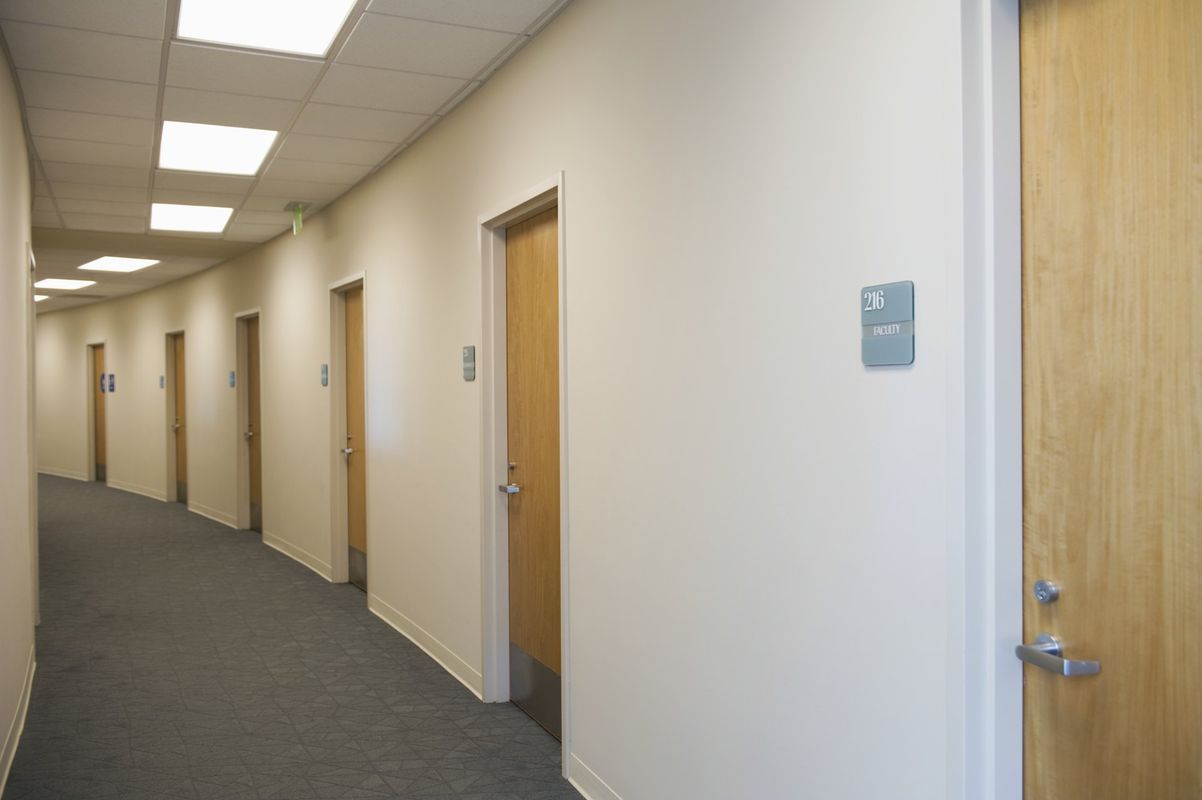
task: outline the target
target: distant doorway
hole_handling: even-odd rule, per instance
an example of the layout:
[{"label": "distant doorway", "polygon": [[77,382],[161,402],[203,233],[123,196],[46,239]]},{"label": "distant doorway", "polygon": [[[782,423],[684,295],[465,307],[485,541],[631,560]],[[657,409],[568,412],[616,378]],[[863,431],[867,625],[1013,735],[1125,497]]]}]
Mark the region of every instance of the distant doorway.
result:
[{"label": "distant doorway", "polygon": [[107,383],[105,353],[105,346],[101,344],[89,346],[91,385],[90,393],[92,410],[92,431],[91,442],[93,479],[98,482],[107,482],[107,437],[106,414]]},{"label": "distant doorway", "polygon": [[346,459],[347,491],[348,577],[351,583],[367,592],[366,455],[365,409],[364,310],[363,287],[359,285],[344,292],[344,357],[346,425],[346,441],[342,451]]},{"label": "distant doorway", "polygon": [[171,426],[171,441],[174,457],[171,464],[174,474],[175,501],[186,505],[188,500],[186,369],[185,337],[183,333],[175,333],[168,336],[169,371],[171,376],[169,388],[169,406],[173,420]]},{"label": "distant doorway", "polygon": [[561,619],[559,374],[558,206],[506,228],[506,325],[508,482],[498,487],[508,498],[510,699],[558,739],[562,736],[561,685]]},{"label": "distant doorway", "polygon": [[252,316],[244,319],[246,415],[246,427],[242,434],[248,449],[248,485],[250,529],[262,533],[263,529],[262,488],[262,451],[263,443],[260,388],[261,382],[261,354],[258,316]]}]

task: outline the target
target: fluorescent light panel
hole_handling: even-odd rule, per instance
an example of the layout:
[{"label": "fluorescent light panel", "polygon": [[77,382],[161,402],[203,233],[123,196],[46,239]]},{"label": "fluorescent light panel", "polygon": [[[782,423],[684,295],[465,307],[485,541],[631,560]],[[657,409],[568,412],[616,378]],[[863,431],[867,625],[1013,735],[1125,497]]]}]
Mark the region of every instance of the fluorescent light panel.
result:
[{"label": "fluorescent light panel", "polygon": [[94,285],[96,281],[52,278],[48,278],[37,281],[34,285],[36,288],[58,290],[74,291],[85,287]]},{"label": "fluorescent light panel", "polygon": [[33,296],[34,302],[41,302],[50,298],[49,295],[36,294]]},{"label": "fluorescent light panel", "polygon": [[159,167],[165,169],[250,176],[256,174],[279,132],[268,130],[172,121],[163,121]]},{"label": "fluorescent light panel", "polygon": [[354,0],[324,0],[298,3],[294,0],[181,0],[177,33],[179,38],[287,53],[324,57],[354,6]]},{"label": "fluorescent light panel", "polygon": [[233,211],[233,208],[159,203],[152,203],[150,229],[160,230],[219,233],[223,231]]},{"label": "fluorescent light panel", "polygon": [[140,270],[161,263],[157,260],[122,257],[105,256],[79,266],[78,269],[82,270],[105,271],[109,272],[128,273]]}]

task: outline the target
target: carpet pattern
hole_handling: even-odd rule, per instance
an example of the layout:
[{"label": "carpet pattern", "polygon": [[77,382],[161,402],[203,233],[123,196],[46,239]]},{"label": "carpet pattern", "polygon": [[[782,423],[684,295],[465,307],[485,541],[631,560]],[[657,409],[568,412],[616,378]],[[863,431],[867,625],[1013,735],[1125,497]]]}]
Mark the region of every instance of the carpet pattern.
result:
[{"label": "carpet pattern", "polygon": [[580,797],[560,776],[560,744],[511,704],[483,704],[419,649],[368,611],[364,594],[349,585],[330,584],[292,560],[262,545],[256,534],[229,529],[172,505],[91,484],[44,476],[40,479],[42,623],[38,630],[38,662],[29,714],[3,800],[147,800],[154,798],[286,800],[408,798],[415,800],[556,800]]}]

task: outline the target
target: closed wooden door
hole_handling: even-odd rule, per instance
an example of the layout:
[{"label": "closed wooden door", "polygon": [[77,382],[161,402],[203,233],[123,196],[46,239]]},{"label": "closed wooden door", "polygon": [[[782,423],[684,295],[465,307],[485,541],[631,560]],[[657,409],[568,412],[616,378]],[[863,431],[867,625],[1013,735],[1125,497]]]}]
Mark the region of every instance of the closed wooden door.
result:
[{"label": "closed wooden door", "polygon": [[362,286],[346,291],[344,300],[345,320],[346,426],[347,492],[347,511],[350,581],[366,590],[367,581],[366,568],[367,539],[366,518],[366,471],[365,400],[364,322],[364,298]]},{"label": "closed wooden door", "polygon": [[105,349],[102,344],[91,347],[92,366],[93,430],[94,471],[96,481],[105,482],[107,469],[107,446],[106,405],[107,392],[106,381]]},{"label": "closed wooden door", "polygon": [[245,433],[248,444],[249,456],[249,488],[250,526],[252,530],[262,532],[262,441],[260,379],[260,342],[258,317],[250,317],[245,322],[246,361],[247,367],[246,383],[247,399],[247,429]]},{"label": "closed wooden door", "polygon": [[[1027,643],[1041,633],[1056,636],[1067,659],[1098,661],[1100,673],[1071,678],[1025,664],[1025,795],[1028,800],[1197,800],[1202,797],[1202,4],[1195,0],[1024,0],[1021,19],[1022,57],[1024,382],[1024,626]],[[1061,594],[1054,602],[1038,603],[1031,590],[1038,579],[1057,582]]]},{"label": "closed wooden door", "polygon": [[511,698],[552,733],[559,737],[561,722],[560,697],[561,645],[558,255],[557,209],[552,209],[508,229],[506,248],[507,382],[509,485],[518,492],[508,494]]},{"label": "closed wooden door", "polygon": [[177,502],[187,504],[188,469],[187,449],[186,359],[185,348],[185,338],[182,333],[172,336],[173,353],[174,419],[173,426],[175,450],[175,463]]}]

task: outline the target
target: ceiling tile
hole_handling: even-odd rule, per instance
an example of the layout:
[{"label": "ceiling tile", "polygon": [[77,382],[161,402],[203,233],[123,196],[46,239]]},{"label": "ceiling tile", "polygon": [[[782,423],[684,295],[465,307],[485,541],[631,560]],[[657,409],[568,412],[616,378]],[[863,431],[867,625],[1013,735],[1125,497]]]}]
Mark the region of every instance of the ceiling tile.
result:
[{"label": "ceiling tile", "polygon": [[35,197],[48,197],[50,194],[49,184],[43,180],[35,180],[33,186]]},{"label": "ceiling tile", "polygon": [[511,34],[375,14],[364,14],[335,60],[340,63],[424,73],[449,77],[472,78],[502,51],[513,43],[516,37]]},{"label": "ceiling tile", "polygon": [[277,198],[282,197],[290,198],[284,202],[299,201],[317,203],[326,203],[344,193],[351,186],[311,182],[264,179],[260,181],[255,190],[254,194]]},{"label": "ceiling tile", "polygon": [[159,188],[154,188],[152,198],[152,202],[229,207],[238,207],[243,201],[244,193],[222,193]]},{"label": "ceiling tile", "polygon": [[70,214],[64,213],[63,217],[67,228],[72,229],[135,233],[144,233],[146,229],[146,223],[144,219],[135,217],[88,214]]},{"label": "ceiling tile", "polygon": [[139,202],[111,202],[100,200],[64,198],[58,200],[59,210],[65,214],[70,213],[78,213],[120,216],[131,216],[145,219],[148,214],[148,206],[145,201]]},{"label": "ceiling tile", "polygon": [[149,145],[135,146],[34,136],[34,145],[41,159],[67,163],[130,167],[149,167],[150,163],[151,149]]},{"label": "ceiling tile", "polygon": [[286,231],[287,226],[238,223],[232,223],[226,230],[224,238],[236,241],[264,242]]},{"label": "ceiling tile", "polygon": [[146,83],[158,83],[162,42],[157,40],[9,21],[1,24],[14,62],[19,69],[44,70],[83,76]]},{"label": "ceiling tile", "polygon": [[315,101],[341,105],[428,114],[433,113],[465,85],[462,79],[335,63],[327,71],[312,98]]},{"label": "ceiling tile", "polygon": [[400,143],[427,118],[422,115],[310,103],[304,108],[293,129],[296,133]]},{"label": "ceiling tile", "polygon": [[164,34],[167,0],[123,0],[119,3],[85,2],[78,0],[3,0],[0,4],[0,18],[134,36],[146,37],[161,40]]},{"label": "ceiling tile", "polygon": [[309,160],[343,164],[355,164],[374,166],[389,154],[395,145],[392,143],[298,134],[294,133],[287,136],[277,153],[277,158]]},{"label": "ceiling tile", "polygon": [[35,196],[33,201],[32,208],[34,212],[38,212],[55,213],[55,205],[53,200],[48,197]]},{"label": "ceiling tile", "polygon": [[[251,211],[277,212],[283,210],[288,203],[293,202],[294,198],[282,196],[274,196],[263,194],[251,194],[242,205],[242,212]],[[312,204],[305,208],[306,216],[320,209],[325,202],[309,197],[304,200]],[[291,217],[291,212],[286,212]]]},{"label": "ceiling tile", "polygon": [[145,187],[115,186],[61,182],[57,182],[52,185],[55,196],[61,200],[67,198],[97,200],[120,202],[145,202],[147,192]]},{"label": "ceiling tile", "polygon": [[51,162],[43,159],[42,164],[53,186],[59,181],[77,183],[148,188],[151,170],[123,167]]},{"label": "ceiling tile", "polygon": [[307,181],[342,184],[354,184],[364,177],[370,170],[370,166],[318,162],[276,158],[263,174],[264,179],[273,179]]},{"label": "ceiling tile", "polygon": [[245,194],[253,183],[254,177],[225,176],[202,173],[179,172],[156,170],[154,184],[156,191],[160,189],[177,189],[202,192]]},{"label": "ceiling tile", "polygon": [[295,101],[173,87],[167,87],[164,92],[163,107],[163,118],[167,120],[246,127],[281,131],[286,130],[301,107],[301,103]]},{"label": "ceiling tile", "polygon": [[292,213],[281,209],[277,211],[264,211],[244,210],[237,213],[235,222],[252,224],[271,225],[279,227],[290,226],[292,222]]},{"label": "ceiling tile", "polygon": [[516,33],[523,32],[551,7],[556,4],[557,0],[507,0],[500,2],[493,0],[372,0],[367,10],[373,12]]},{"label": "ceiling tile", "polygon": [[33,136],[62,137],[69,132],[77,138],[84,138],[90,141],[151,147],[153,143],[154,126],[152,120],[118,116],[112,116],[42,108],[29,108],[27,118]]},{"label": "ceiling tile", "polygon": [[35,71],[20,71],[19,76],[27,106],[31,107],[68,110],[154,119],[157,102],[157,89],[155,85],[124,82]]},{"label": "ceiling tile", "polygon": [[175,42],[171,45],[166,84],[170,86],[266,97],[299,100],[305,97],[320,71],[323,62],[317,60],[224,50],[213,47]]}]

